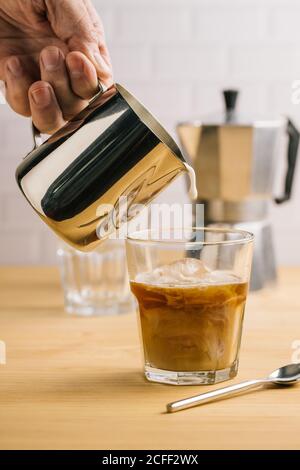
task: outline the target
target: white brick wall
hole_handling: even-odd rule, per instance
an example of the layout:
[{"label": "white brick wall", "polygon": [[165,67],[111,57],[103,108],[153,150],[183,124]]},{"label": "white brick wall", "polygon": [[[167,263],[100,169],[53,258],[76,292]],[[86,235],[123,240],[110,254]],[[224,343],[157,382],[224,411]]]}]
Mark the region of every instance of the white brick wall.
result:
[{"label": "white brick wall", "polygon": [[[237,87],[242,90],[238,106],[242,112],[272,115],[289,114],[300,123],[300,107],[291,103],[291,84],[294,79],[300,79],[300,0],[94,0],[104,22],[113,60],[116,80],[122,82],[140,98],[166,126],[172,133],[177,120],[198,117],[221,109],[220,89],[227,87]],[[31,139],[28,121],[15,115],[4,104],[0,107],[0,263],[51,263],[55,261],[55,238],[30,209],[19,193],[14,180],[14,171],[18,162],[31,147]],[[272,218],[275,229],[279,263],[300,265],[300,252],[298,248],[300,233],[300,162],[297,171],[297,182],[292,203],[272,209]],[[180,201],[187,200],[184,182],[178,181],[160,199]],[[278,168],[278,173],[285,167],[282,161]]]},{"label": "white brick wall", "polygon": [[170,8],[169,2],[161,2],[162,6],[155,8],[155,2],[139,1],[134,2],[123,2],[123,7],[117,16],[116,21],[118,35],[118,39],[134,47],[138,44],[156,44],[159,46],[167,44],[173,44],[175,39],[178,43],[187,42],[193,39],[191,30],[192,12],[190,8],[186,8],[185,2],[177,2],[176,8]]}]

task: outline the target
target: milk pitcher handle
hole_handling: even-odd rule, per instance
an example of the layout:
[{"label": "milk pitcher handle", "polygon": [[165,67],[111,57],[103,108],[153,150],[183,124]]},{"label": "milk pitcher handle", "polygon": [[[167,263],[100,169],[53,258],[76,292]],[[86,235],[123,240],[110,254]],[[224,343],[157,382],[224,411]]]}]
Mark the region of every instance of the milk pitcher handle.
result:
[{"label": "milk pitcher handle", "polygon": [[291,198],[293,184],[295,173],[296,164],[298,153],[300,135],[299,131],[290,119],[288,119],[287,126],[286,130],[289,137],[287,156],[287,170],[285,180],[284,191],[282,196],[275,198],[275,201],[278,205],[287,201]]},{"label": "milk pitcher handle", "polygon": [[33,143],[34,143],[33,150],[37,149],[48,137],[50,137],[49,135],[40,133],[40,132],[36,127],[33,122],[32,120],[31,123],[31,127],[32,131]]}]

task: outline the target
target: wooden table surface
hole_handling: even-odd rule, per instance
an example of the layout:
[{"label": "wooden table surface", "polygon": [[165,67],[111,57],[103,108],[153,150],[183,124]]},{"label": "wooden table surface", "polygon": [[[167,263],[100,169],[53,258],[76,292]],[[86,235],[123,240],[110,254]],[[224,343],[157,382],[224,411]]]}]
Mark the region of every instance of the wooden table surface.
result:
[{"label": "wooden table surface", "polygon": [[[173,414],[164,413],[166,402],[209,390],[215,387],[177,387],[149,383],[143,378],[137,326],[134,313],[117,317],[77,318],[64,313],[62,293],[59,284],[58,274],[55,268],[0,268],[0,340],[5,341],[7,350],[7,364],[0,367],[0,449],[240,449],[300,449],[300,386],[253,391],[235,398]],[[281,269],[279,282],[276,288],[249,295],[243,340],[239,375],[233,382],[263,376],[279,366],[291,362],[296,341],[300,342],[300,268]]]}]

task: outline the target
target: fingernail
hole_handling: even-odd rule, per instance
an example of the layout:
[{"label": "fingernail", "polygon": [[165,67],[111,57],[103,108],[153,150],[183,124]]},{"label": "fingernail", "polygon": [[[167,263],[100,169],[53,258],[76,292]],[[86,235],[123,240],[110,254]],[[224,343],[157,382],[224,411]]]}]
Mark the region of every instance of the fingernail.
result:
[{"label": "fingernail", "polygon": [[42,62],[46,70],[51,71],[55,70],[60,65],[61,55],[60,51],[58,48],[54,47],[52,48],[46,49],[42,52],[41,57]]},{"label": "fingernail", "polygon": [[70,74],[75,78],[81,77],[83,75],[84,71],[84,65],[83,61],[79,59],[74,60],[74,58],[73,58],[69,68]]},{"label": "fingernail", "polygon": [[106,72],[110,72],[110,68],[106,63],[100,54],[101,53],[96,52],[95,54],[94,52],[94,57],[96,61],[102,70],[105,70]]},{"label": "fingernail", "polygon": [[7,66],[7,67],[11,74],[13,74],[16,78],[21,77],[23,73],[23,69],[22,65],[20,61],[17,57],[13,57],[8,61]]},{"label": "fingernail", "polygon": [[31,94],[34,102],[37,106],[42,107],[46,107],[50,105],[52,99],[51,92],[49,87],[45,86],[45,87],[38,88],[31,91]]}]

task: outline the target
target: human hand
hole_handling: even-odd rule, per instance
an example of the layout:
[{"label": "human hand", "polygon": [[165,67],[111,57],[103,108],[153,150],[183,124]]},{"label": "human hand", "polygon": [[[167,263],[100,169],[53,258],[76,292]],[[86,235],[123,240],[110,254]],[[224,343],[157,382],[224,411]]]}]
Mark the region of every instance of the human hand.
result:
[{"label": "human hand", "polygon": [[52,133],[87,105],[88,101],[98,90],[98,78],[108,87],[112,82],[112,73],[109,55],[106,45],[102,24],[90,0],[0,0],[0,78],[6,82],[6,95],[8,103],[17,112],[25,116],[32,116],[35,125],[41,132]]}]

